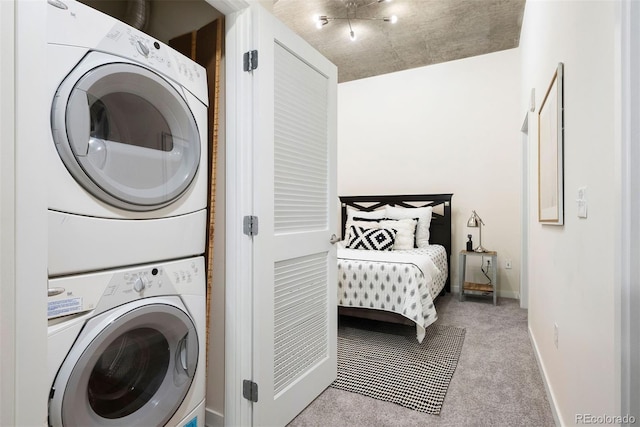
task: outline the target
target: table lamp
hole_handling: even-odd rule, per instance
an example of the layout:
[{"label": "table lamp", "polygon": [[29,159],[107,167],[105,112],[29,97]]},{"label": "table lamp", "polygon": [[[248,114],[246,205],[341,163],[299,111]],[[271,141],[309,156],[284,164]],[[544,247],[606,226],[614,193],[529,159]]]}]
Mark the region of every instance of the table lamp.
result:
[{"label": "table lamp", "polygon": [[478,215],[475,210],[473,210],[472,215],[469,219],[467,223],[467,227],[478,228],[479,228],[479,245],[474,250],[474,252],[489,252],[484,248],[482,247],[481,242],[481,233],[482,225],[485,225],[484,224],[482,220]]}]

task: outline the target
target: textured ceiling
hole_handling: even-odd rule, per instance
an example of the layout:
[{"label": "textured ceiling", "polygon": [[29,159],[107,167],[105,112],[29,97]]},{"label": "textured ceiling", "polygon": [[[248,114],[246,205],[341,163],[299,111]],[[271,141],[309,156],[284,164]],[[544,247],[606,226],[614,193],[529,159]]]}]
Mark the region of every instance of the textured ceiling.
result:
[{"label": "textured ceiling", "polygon": [[348,20],[333,20],[318,30],[313,20],[314,15],[325,15],[331,17],[347,17],[347,0],[275,0],[272,13],[338,66],[338,82],[344,82],[508,49],[518,47],[525,0],[397,0],[379,3],[375,0],[357,0],[357,16],[368,17],[398,16],[398,22],[394,24],[377,20],[351,20],[352,27],[357,36],[355,41],[350,41]]}]

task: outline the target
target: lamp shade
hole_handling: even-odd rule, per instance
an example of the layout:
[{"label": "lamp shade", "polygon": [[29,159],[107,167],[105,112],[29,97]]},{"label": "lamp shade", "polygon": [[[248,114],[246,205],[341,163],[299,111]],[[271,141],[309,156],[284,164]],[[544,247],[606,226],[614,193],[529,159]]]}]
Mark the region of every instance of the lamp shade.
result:
[{"label": "lamp shade", "polygon": [[479,228],[479,246],[473,251],[478,252],[487,252],[482,246],[481,242],[482,232],[482,226],[484,223],[478,215],[474,209],[471,216],[467,222],[467,227]]}]

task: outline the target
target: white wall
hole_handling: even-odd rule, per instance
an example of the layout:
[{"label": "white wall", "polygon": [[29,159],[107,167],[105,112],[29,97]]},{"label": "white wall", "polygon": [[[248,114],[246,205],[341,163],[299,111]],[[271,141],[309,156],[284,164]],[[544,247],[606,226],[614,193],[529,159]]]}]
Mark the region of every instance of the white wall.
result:
[{"label": "white wall", "polygon": [[[544,226],[537,222],[537,126],[530,126],[530,206],[529,327],[560,421],[563,425],[576,423],[575,415],[583,413],[619,415],[620,400],[619,353],[617,346],[614,300],[615,292],[615,268],[616,224],[619,213],[619,174],[616,170],[615,152],[619,153],[618,127],[620,118],[616,104],[615,83],[618,77],[616,1],[549,1],[529,0],[526,4],[520,47],[522,52],[522,97],[524,106],[531,88],[535,88],[538,109],[558,62],[564,62],[564,98],[565,140],[564,144],[565,198],[565,223],[564,227]],[[582,186],[588,187],[588,219],[577,219],[576,197],[577,189]],[[554,344],[554,323],[558,325],[558,349]]]},{"label": "white wall", "polygon": [[[458,252],[465,248],[466,234],[473,234],[474,246],[478,245],[478,230],[465,227],[474,208],[484,221],[482,244],[486,249],[498,251],[499,275],[499,295],[514,298],[519,294],[521,162],[521,136],[519,131],[525,109],[520,107],[520,57],[517,48],[486,55],[343,83],[338,86],[338,195],[453,193],[453,224],[452,287],[457,285]],[[505,259],[511,259],[512,270],[504,270]],[[480,279],[477,269],[474,274]]]}]

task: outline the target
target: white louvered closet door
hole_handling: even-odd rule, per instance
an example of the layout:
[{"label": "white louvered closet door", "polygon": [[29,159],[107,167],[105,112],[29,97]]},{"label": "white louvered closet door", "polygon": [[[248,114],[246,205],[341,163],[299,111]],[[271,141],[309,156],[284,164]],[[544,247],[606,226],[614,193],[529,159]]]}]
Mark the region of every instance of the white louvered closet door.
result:
[{"label": "white louvered closet door", "polygon": [[285,426],[335,379],[337,370],[337,321],[336,316],[337,274],[335,246],[330,243],[331,234],[337,233],[336,156],[336,67],[285,26],[260,8],[256,8],[260,34],[258,53],[259,64],[253,75],[257,96],[254,113],[258,126],[254,138],[254,210],[259,219],[259,232],[254,238],[253,319],[253,377],[258,386],[258,402],[253,404],[253,425]]}]

